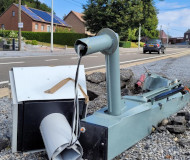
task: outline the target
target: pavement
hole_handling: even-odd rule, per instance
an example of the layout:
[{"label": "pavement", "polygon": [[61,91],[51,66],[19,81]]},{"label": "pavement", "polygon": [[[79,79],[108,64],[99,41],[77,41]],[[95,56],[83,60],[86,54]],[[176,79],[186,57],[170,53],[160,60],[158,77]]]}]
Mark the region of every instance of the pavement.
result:
[{"label": "pavement", "polygon": [[[67,49],[63,49],[58,51],[54,51],[53,53],[49,51],[20,51],[22,52],[14,51],[0,51],[0,82],[5,81],[9,81],[9,73],[8,75],[9,69],[10,71],[12,67],[18,67],[39,66],[48,66],[69,65],[76,65],[78,57],[73,48],[69,48]],[[133,64],[138,65],[139,62],[143,63],[147,63],[153,60],[158,60],[166,58],[169,56],[183,55],[190,54],[190,50],[187,48],[169,48],[166,50],[166,54],[162,54],[158,55],[157,53],[151,54],[144,54],[142,53],[142,49],[141,47],[139,51],[137,48],[120,48],[120,61],[121,67],[129,67],[126,65]],[[96,54],[89,55],[82,58],[82,62],[81,62],[85,67],[86,72],[91,72],[98,69],[104,69],[105,67],[105,58],[103,54],[99,53],[94,53]]]}]

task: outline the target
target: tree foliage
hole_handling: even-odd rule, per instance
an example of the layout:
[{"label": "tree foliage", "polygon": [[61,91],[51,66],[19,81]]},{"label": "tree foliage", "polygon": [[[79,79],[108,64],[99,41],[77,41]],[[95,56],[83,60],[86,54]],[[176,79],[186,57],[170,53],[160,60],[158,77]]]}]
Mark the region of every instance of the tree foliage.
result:
[{"label": "tree foliage", "polygon": [[84,10],[84,20],[86,21],[86,25],[87,29],[88,30],[93,33],[97,33],[100,29],[105,28],[110,28],[112,29],[119,34],[121,39],[124,40],[132,40],[136,39],[138,33],[137,30],[140,23],[142,26],[142,36],[147,36],[151,38],[157,37],[158,36],[158,32],[156,29],[158,24],[157,13],[153,0],[112,0],[110,4],[108,1],[102,0],[89,0],[87,4],[83,6]]},{"label": "tree foliage", "polygon": [[[22,5],[28,5],[26,6],[38,9],[49,12],[51,12],[51,8],[49,7],[44,3],[42,3],[38,0],[22,0],[21,3],[22,1]],[[18,0],[0,0],[0,16],[11,4],[15,3],[18,4]]]}]

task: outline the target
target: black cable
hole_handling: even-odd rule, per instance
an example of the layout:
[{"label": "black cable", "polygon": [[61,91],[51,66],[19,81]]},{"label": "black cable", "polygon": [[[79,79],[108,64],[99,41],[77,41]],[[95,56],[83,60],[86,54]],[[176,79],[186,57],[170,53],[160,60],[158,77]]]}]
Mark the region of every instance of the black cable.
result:
[{"label": "black cable", "polygon": [[[77,87],[78,87],[77,85],[79,72],[80,64],[82,57],[79,53],[79,57],[76,71],[75,78],[75,97],[74,101],[73,110],[74,112],[77,111],[77,104],[78,102],[79,104],[78,99],[78,94],[76,92]],[[75,123],[77,124],[74,124],[75,118],[78,116],[76,115],[76,117],[74,113],[73,115],[72,120],[72,128],[74,128],[74,127],[73,125],[78,125],[78,134],[77,132],[78,136],[75,138],[77,138],[75,142],[72,143],[73,138],[73,134],[72,137],[70,146],[74,145],[76,143],[80,136],[80,117],[78,123],[79,124]],[[78,113],[76,112],[77,115]],[[77,122],[77,120],[75,121]]]}]

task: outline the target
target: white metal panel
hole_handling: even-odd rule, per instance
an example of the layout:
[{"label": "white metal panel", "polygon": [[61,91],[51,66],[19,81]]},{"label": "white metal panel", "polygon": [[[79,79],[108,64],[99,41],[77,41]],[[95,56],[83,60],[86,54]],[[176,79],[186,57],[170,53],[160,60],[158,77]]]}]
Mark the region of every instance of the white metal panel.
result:
[{"label": "white metal panel", "polygon": [[12,140],[11,138],[12,152],[14,152],[12,153],[17,152],[17,126],[18,122],[17,124],[18,120],[18,104],[16,96],[16,93],[14,79],[13,72],[11,71],[9,71],[9,74],[11,86],[11,90],[13,103],[12,108],[13,121],[12,128]]},{"label": "white metal panel", "polygon": [[[18,102],[36,100],[45,100],[66,99],[74,99],[74,82],[70,81],[61,88],[58,90],[53,94],[48,94],[43,91],[45,91],[51,88],[58,83],[63,80],[67,78],[71,78],[75,79],[76,70],[77,66],[75,65],[71,65],[73,66],[58,66],[52,67],[48,66],[38,67],[17,67],[13,68],[13,72],[15,83],[16,93]],[[86,93],[87,93],[86,84],[85,74],[83,65],[81,65],[79,71],[79,77],[78,79],[80,84],[85,92]],[[79,88],[79,98],[84,98],[83,94],[81,92]]]}]

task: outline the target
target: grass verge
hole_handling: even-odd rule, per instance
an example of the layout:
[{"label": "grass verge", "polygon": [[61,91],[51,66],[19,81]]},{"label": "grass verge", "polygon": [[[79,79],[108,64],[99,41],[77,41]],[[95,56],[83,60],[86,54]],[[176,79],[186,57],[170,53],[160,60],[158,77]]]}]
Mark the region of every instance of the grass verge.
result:
[{"label": "grass verge", "polygon": [[[41,42],[37,41],[38,43],[38,45],[44,46],[51,47],[51,43]],[[66,46],[65,45],[55,44],[54,43],[54,48],[63,48],[63,50]],[[75,48],[72,46],[67,46],[67,48]],[[31,40],[25,40],[25,42],[28,41],[33,41]]]}]

